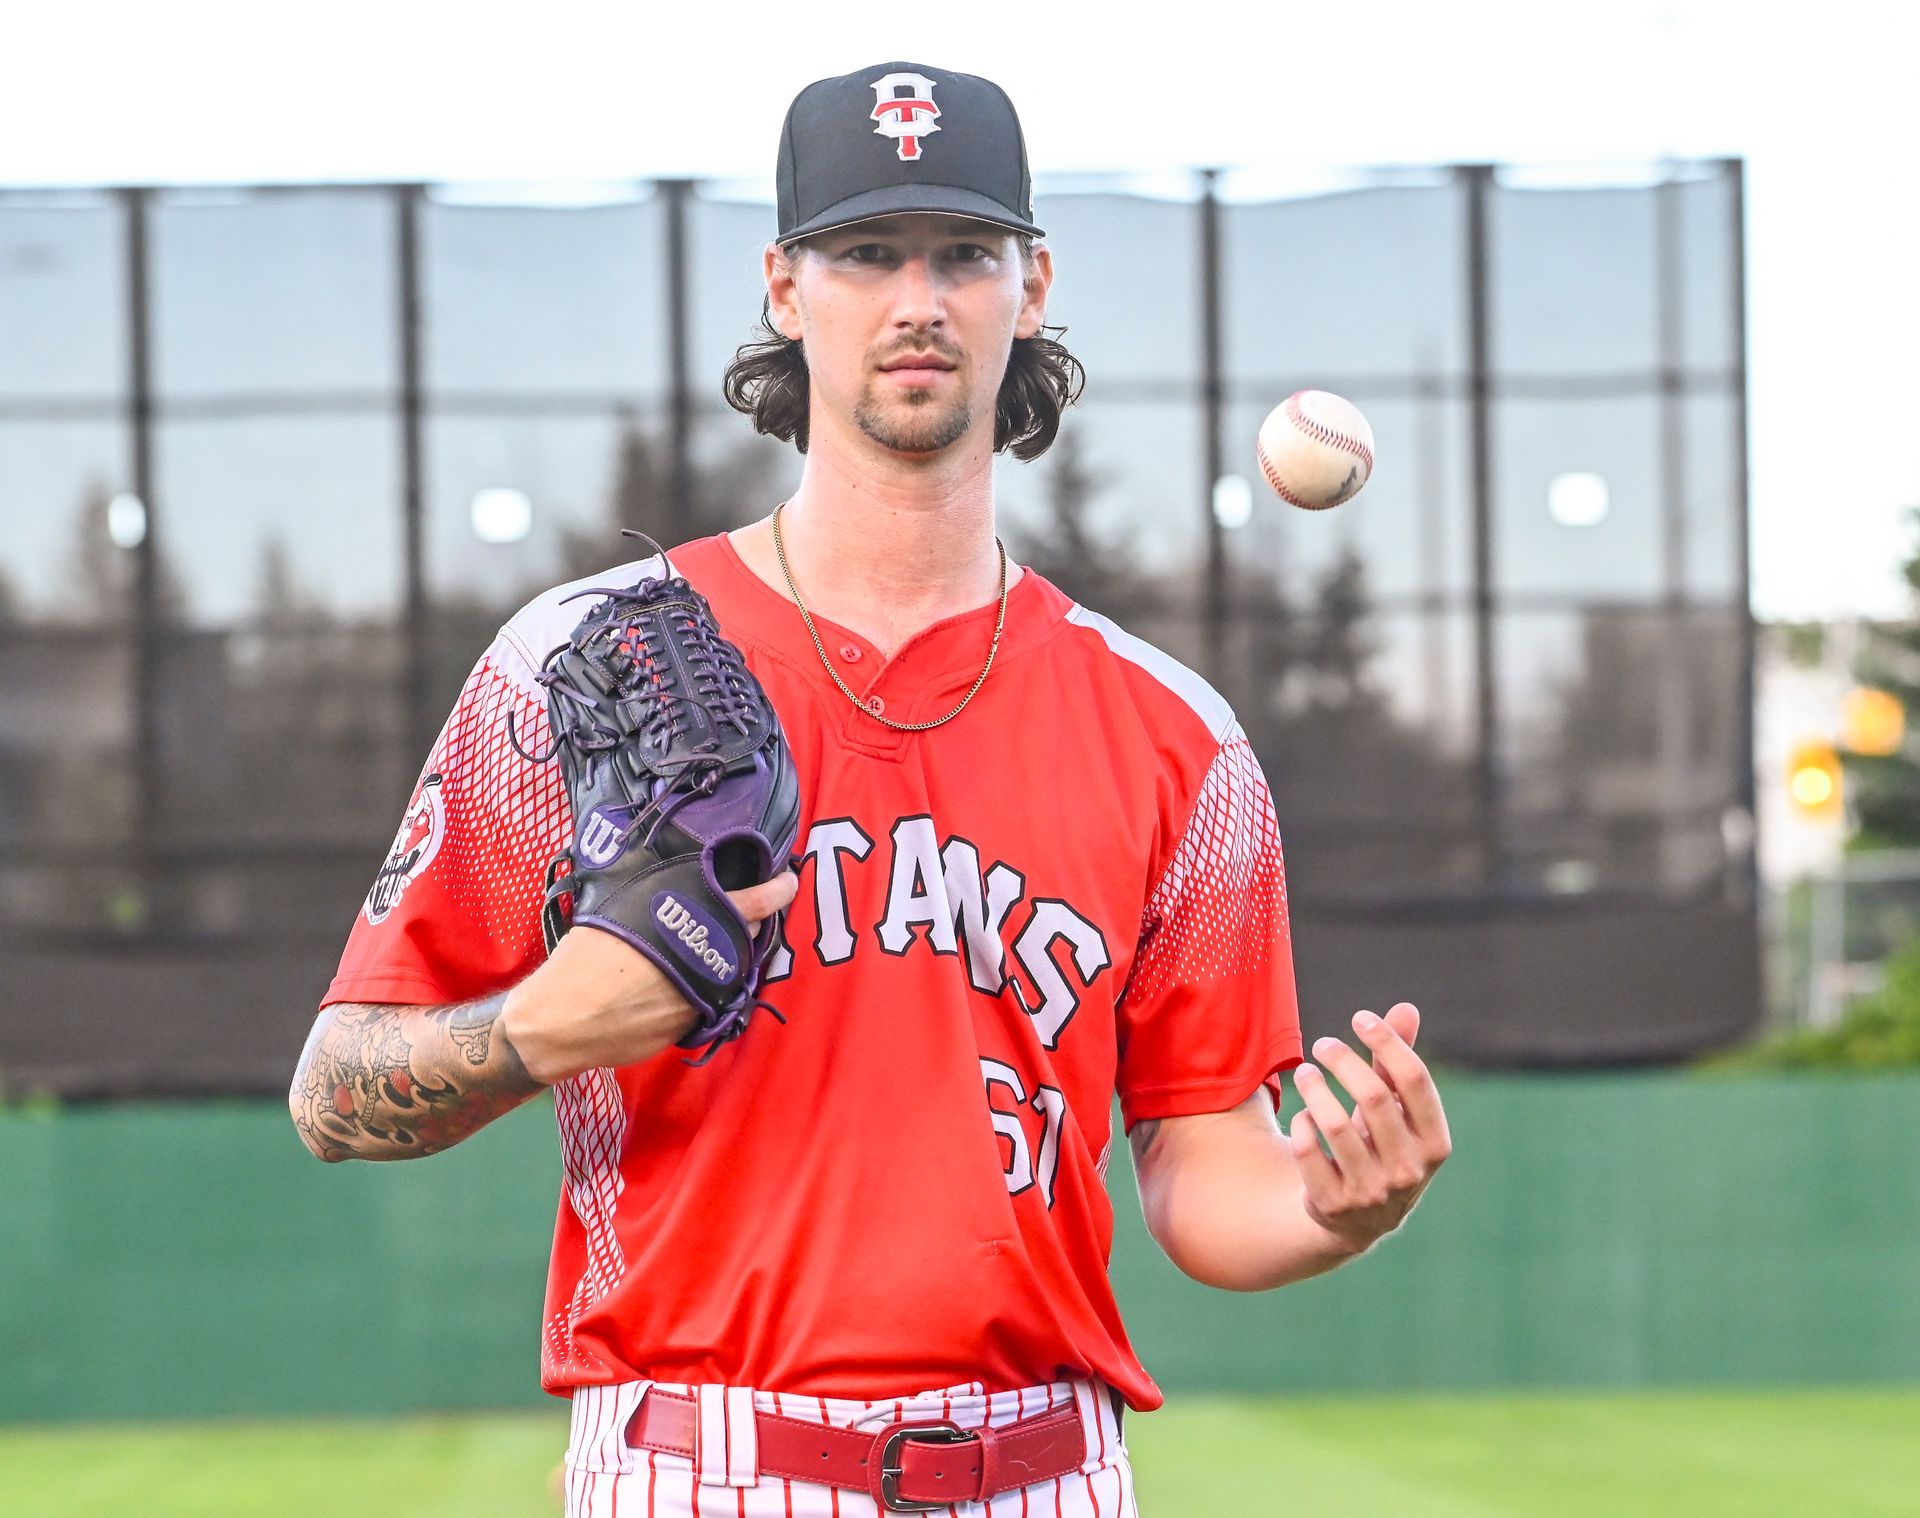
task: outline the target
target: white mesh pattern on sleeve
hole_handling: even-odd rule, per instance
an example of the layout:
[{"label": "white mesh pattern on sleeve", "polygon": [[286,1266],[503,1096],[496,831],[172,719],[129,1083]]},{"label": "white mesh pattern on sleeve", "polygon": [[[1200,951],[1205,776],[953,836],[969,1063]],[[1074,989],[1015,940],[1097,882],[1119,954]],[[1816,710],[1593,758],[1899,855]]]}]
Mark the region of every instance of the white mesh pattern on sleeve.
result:
[{"label": "white mesh pattern on sleeve", "polygon": [[[538,944],[546,865],[572,839],[571,807],[559,762],[529,762],[515,747],[506,727],[509,713],[520,747],[539,757],[551,749],[544,691],[519,674],[527,662],[498,641],[475,667],[435,747],[431,766],[442,774],[449,831],[440,856],[452,865],[445,875],[450,893],[500,942]],[[614,1222],[624,1184],[618,1167],[627,1121],[620,1088],[612,1070],[594,1069],[557,1084],[553,1093],[565,1169],[565,1194],[584,1237],[585,1261],[572,1293],[546,1324],[545,1349],[550,1370],[572,1369],[579,1352],[573,1334],[582,1315],[613,1292],[627,1267]]]},{"label": "white mesh pattern on sleeve", "polygon": [[440,852],[441,876],[453,896],[487,932],[503,942],[517,943],[538,932],[546,865],[571,836],[570,807],[558,763],[533,764],[518,754],[508,736],[507,717],[511,711],[520,744],[536,756],[545,753],[549,744],[543,690],[524,688],[490,651],[476,665],[432,752],[430,769],[441,774],[447,814],[447,836]]},{"label": "white mesh pattern on sleeve", "polygon": [[1281,840],[1270,791],[1243,731],[1236,724],[1226,735],[1204,780],[1184,835],[1151,895],[1143,917],[1141,942],[1126,994],[1129,1001],[1147,1000],[1175,984],[1199,984],[1259,969],[1288,937],[1288,910]]},{"label": "white mesh pattern on sleeve", "polygon": [[582,1315],[613,1293],[627,1268],[615,1221],[625,1182],[619,1167],[627,1130],[627,1114],[617,1076],[609,1068],[588,1070],[554,1085],[555,1108],[564,1159],[566,1196],[584,1235],[585,1261],[570,1298],[551,1315],[546,1326],[544,1353],[550,1369],[564,1374],[579,1353],[574,1334]]}]

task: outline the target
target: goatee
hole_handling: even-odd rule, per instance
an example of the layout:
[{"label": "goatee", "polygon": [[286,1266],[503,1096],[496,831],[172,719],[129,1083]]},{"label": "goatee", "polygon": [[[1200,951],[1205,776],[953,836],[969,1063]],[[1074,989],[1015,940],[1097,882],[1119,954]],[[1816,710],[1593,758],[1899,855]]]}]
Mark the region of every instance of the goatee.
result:
[{"label": "goatee", "polygon": [[902,452],[934,452],[949,446],[967,433],[973,421],[970,405],[964,398],[941,406],[930,393],[908,392],[904,397],[906,411],[881,404],[869,390],[855,407],[854,420],[863,433],[883,446]]}]

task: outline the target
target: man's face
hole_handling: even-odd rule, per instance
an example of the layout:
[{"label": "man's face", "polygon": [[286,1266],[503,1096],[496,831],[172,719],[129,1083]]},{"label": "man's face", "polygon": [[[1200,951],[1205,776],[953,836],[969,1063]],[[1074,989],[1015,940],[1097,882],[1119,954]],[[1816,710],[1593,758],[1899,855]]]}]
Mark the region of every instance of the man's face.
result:
[{"label": "man's face", "polygon": [[765,255],[773,322],[787,336],[804,342],[814,407],[850,425],[873,442],[898,453],[928,455],[944,450],[984,425],[990,447],[996,400],[1014,339],[1039,332],[1051,277],[1050,253],[1038,247],[1030,267],[1022,259],[1016,235],[991,224],[936,214],[907,213],[837,229],[807,240],[791,263],[772,245]]}]

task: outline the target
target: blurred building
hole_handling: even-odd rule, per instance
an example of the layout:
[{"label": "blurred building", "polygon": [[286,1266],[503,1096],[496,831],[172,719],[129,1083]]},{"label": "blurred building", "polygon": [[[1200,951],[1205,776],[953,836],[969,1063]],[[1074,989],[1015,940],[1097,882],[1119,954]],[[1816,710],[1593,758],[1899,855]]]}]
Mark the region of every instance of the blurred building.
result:
[{"label": "blurred building", "polygon": [[[1008,538],[1024,561],[1205,673],[1234,703],[1272,779],[1287,854],[1298,973],[1311,1032],[1341,1027],[1352,1009],[1414,999],[1441,1054],[1494,1065],[1667,1059],[1738,1037],[1759,1018],[1740,165],[1676,163],[1600,185],[1483,166],[1381,172],[1299,187],[1211,173],[1140,182],[1042,180],[1038,212],[1058,267],[1052,312],[1091,380],[1049,456],[996,470]],[[92,1091],[280,1088],[439,723],[497,623],[547,584],[632,557],[621,524],[673,542],[763,516],[797,475],[798,459],[721,405],[719,376],[758,318],[771,205],[739,187],[663,181],[567,207],[451,186],[0,192],[0,1086]],[[1296,513],[1256,483],[1251,440],[1270,407],[1306,386],[1342,392],[1369,414],[1380,461],[1366,493],[1335,513]]]}]

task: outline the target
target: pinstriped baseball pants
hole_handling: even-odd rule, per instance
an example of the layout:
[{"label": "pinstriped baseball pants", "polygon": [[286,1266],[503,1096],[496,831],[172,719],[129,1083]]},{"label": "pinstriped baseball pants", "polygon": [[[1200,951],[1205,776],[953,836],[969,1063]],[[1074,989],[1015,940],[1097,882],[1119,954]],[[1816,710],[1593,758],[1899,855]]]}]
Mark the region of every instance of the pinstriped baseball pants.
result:
[{"label": "pinstriped baseball pants", "polygon": [[[721,1420],[743,1420],[749,1401],[754,1410],[875,1431],[903,1418],[946,1419],[963,1428],[1003,1425],[1072,1403],[1079,1409],[1087,1441],[1086,1459],[1078,1472],[998,1495],[989,1502],[959,1503],[937,1511],[948,1518],[1138,1518],[1132,1477],[1118,1422],[1105,1387],[1088,1381],[1066,1381],[986,1395],[978,1382],[904,1397],[862,1401],[663,1383],[661,1389],[699,1398],[706,1413]],[[650,1382],[636,1381],[575,1390],[572,1400],[571,1434],[565,1465],[567,1518],[875,1518],[881,1511],[869,1494],[736,1469],[699,1469],[692,1459],[629,1447],[623,1435]],[[735,1450],[751,1447],[751,1435],[708,1440],[705,1447]]]}]

